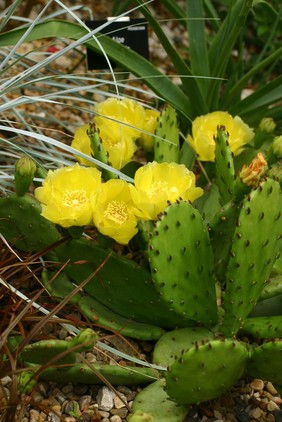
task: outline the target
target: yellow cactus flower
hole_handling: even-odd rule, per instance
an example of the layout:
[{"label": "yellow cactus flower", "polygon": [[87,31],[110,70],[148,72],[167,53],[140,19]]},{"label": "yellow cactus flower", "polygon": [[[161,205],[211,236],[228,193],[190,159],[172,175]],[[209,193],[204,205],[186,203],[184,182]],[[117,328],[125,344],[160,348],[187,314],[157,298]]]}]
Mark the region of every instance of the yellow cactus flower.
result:
[{"label": "yellow cactus flower", "polygon": [[92,220],[92,216],[91,199],[101,184],[101,173],[96,168],[87,168],[81,167],[78,163],[73,166],[64,167],[53,171],[49,171],[41,187],[35,188],[35,196],[42,206],[42,211],[41,215],[47,219],[66,228],[74,226],[82,226],[90,224]]},{"label": "yellow cactus flower", "polygon": [[[89,156],[91,156],[92,152],[90,140],[88,136],[87,131],[90,129],[89,124],[86,124],[79,128],[75,131],[73,140],[70,146],[85,154]],[[92,162],[79,156],[76,156],[76,159],[82,164],[86,166],[95,167],[95,164]]]},{"label": "yellow cactus flower", "polygon": [[108,136],[108,130],[106,122],[105,124],[99,127],[100,134],[103,144],[105,150],[108,154],[108,160],[111,166],[119,170],[123,167],[129,162],[130,162],[133,155],[136,149],[136,145],[131,136],[124,136],[116,138]]},{"label": "yellow cactus flower", "polygon": [[159,213],[162,213],[168,205],[168,202],[173,203],[180,199],[192,202],[203,194],[203,190],[199,187],[195,187],[195,177],[194,173],[188,170],[183,164],[171,163],[163,163],[151,162],[138,169],[135,174],[135,186],[130,186],[133,200],[138,211],[138,216],[143,219],[150,220],[156,220]]},{"label": "yellow cactus flower", "polygon": [[103,234],[109,236],[121,244],[126,245],[137,232],[137,218],[135,214],[135,208],[132,199],[129,184],[125,181],[116,179],[112,179],[101,185],[101,187],[92,201],[93,211],[93,221],[98,230]]},{"label": "yellow cactus flower", "polygon": [[[105,123],[102,126],[98,128],[100,136],[102,140],[105,151],[108,153],[108,160],[111,166],[119,170],[127,164],[131,159],[136,149],[136,145],[131,137],[122,137],[114,138],[108,136],[108,131]],[[76,130],[71,146],[76,149],[90,156],[93,155],[90,140],[87,134],[87,130],[89,129],[89,124],[86,124]],[[81,157],[77,156],[76,157],[77,160],[84,165],[92,167],[96,167],[94,163]]]},{"label": "yellow cactus flower", "polygon": [[188,142],[197,154],[199,160],[204,161],[215,161],[215,143],[214,138],[217,133],[217,125],[223,125],[229,134],[229,142],[231,151],[236,155],[242,151],[242,147],[253,139],[254,135],[254,131],[238,116],[232,117],[229,113],[221,111],[216,111],[206,115],[197,117],[192,124],[192,136],[188,134]]},{"label": "yellow cactus flower", "polygon": [[95,123],[100,130],[103,125],[104,131],[104,135],[108,138],[112,139],[115,141],[121,138],[127,138],[129,137],[135,140],[139,137],[144,126],[145,110],[142,105],[138,104],[136,101],[126,98],[119,100],[115,98],[109,98],[106,100],[96,104],[94,110],[97,114],[94,118]]},{"label": "yellow cactus flower", "polygon": [[141,134],[139,140],[140,145],[142,146],[145,151],[152,151],[153,149],[153,142],[154,138],[153,136],[155,132],[157,125],[158,118],[160,114],[160,112],[156,110],[148,109],[145,110],[144,128],[143,126],[144,131],[148,132],[150,133],[141,132]]}]

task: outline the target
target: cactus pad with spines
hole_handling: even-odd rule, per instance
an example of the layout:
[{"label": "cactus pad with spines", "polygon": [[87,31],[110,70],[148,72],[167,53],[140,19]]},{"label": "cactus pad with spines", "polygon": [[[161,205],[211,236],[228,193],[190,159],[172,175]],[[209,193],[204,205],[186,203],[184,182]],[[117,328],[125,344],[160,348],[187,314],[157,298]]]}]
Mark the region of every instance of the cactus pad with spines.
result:
[{"label": "cactus pad with spines", "polygon": [[267,179],[243,201],[241,211],[237,222],[237,226],[234,234],[226,276],[226,288],[225,295],[223,299],[225,314],[221,330],[224,335],[233,337],[243,325],[244,320],[253,309],[269,277],[280,247],[281,225],[281,198],[279,183],[271,179]]},{"label": "cactus pad with spines", "polygon": [[25,347],[19,357],[24,361],[27,361],[36,364],[46,364],[50,360],[56,357],[61,353],[66,352],[66,355],[58,360],[56,360],[56,364],[71,364],[76,362],[76,353],[80,353],[84,351],[92,350],[95,344],[98,340],[98,336],[91,328],[87,328],[79,332],[79,334],[70,341],[48,339],[50,340],[42,340],[26,346]]},{"label": "cactus pad with spines", "polygon": [[[242,331],[242,333],[246,335],[250,335],[256,338],[258,337],[266,339],[270,339],[275,338],[282,337],[282,315],[281,316],[259,317],[248,318],[244,321],[244,325]],[[282,313],[282,308],[280,312]]]},{"label": "cactus pad with spines", "polygon": [[161,337],[164,332],[162,328],[153,325],[141,323],[125,318],[103,305],[92,297],[81,293],[71,294],[74,289],[74,287],[66,274],[62,272],[50,283],[49,282],[47,273],[43,271],[42,280],[46,288],[51,295],[58,300],[63,299],[70,295],[70,299],[69,302],[77,306],[85,317],[90,323],[113,331],[118,332],[122,335],[143,340],[155,340]]},{"label": "cactus pad with spines", "polygon": [[62,262],[70,261],[65,270],[70,278],[78,284],[84,280],[98,268],[108,257],[111,254],[108,260],[96,276],[91,279],[84,289],[92,297],[116,313],[126,318],[144,323],[152,324],[166,328],[174,328],[179,325],[186,323],[186,318],[174,311],[169,311],[170,306],[163,301],[158,291],[153,284],[150,272],[141,267],[134,261],[119,256],[111,251],[103,249],[95,242],[81,239],[82,240],[73,240],[62,245],[56,249],[56,253]]},{"label": "cactus pad with spines", "polygon": [[[154,381],[159,376],[156,370],[149,368],[124,366],[105,364],[94,364],[88,365],[86,364],[76,363],[72,366],[66,367],[52,367],[48,368],[41,373],[40,378],[45,380],[57,382],[58,379],[62,380],[66,383],[70,382],[86,384],[104,384],[104,379],[98,376],[99,374],[108,380],[112,385],[131,385],[148,384]],[[30,365],[31,368],[34,365]]]},{"label": "cactus pad with spines", "polygon": [[282,356],[282,340],[277,340],[274,342],[268,342],[261,345],[253,348],[251,356],[247,366],[247,373],[249,376],[264,379],[270,381],[275,384],[282,386],[282,372],[281,368]]},{"label": "cactus pad with spines", "polygon": [[19,196],[12,194],[0,198],[0,231],[10,244],[16,248],[28,252],[36,252],[60,240],[61,236],[54,224],[40,215],[41,211],[41,207],[38,201],[31,196],[27,194],[23,196]]},{"label": "cactus pad with spines", "polygon": [[154,349],[153,354],[153,361],[155,364],[167,367],[173,363],[177,357],[179,357],[183,351],[183,350],[187,350],[197,342],[199,344],[215,338],[215,335],[209,330],[203,327],[186,327],[170,331],[165,333],[157,342]]},{"label": "cactus pad with spines", "polygon": [[259,300],[263,300],[280,295],[282,294],[282,275],[280,274],[269,279],[268,284],[266,285],[261,293]]},{"label": "cactus pad with spines", "polygon": [[207,229],[199,212],[187,202],[180,202],[169,206],[156,224],[151,238],[148,252],[153,280],[164,302],[168,304],[171,312],[177,312],[188,321],[200,322],[208,326],[215,324],[217,320],[216,293],[213,275],[213,257]]},{"label": "cactus pad with spines", "polygon": [[196,344],[187,351],[169,367],[169,371],[165,373],[166,385],[166,392],[171,398],[181,404],[189,404],[207,401],[219,397],[225,390],[229,388],[243,375],[248,358],[249,353],[246,345],[237,341],[229,339],[223,340],[213,340],[203,345]]},{"label": "cactus pad with spines", "polygon": [[216,174],[216,183],[218,187],[220,195],[220,201],[222,205],[226,204],[232,198],[234,189],[234,182],[235,174],[233,158],[232,153],[230,149],[228,141],[229,135],[225,130],[224,126],[219,126],[217,129],[217,134],[215,138],[215,152]]},{"label": "cactus pad with spines", "polygon": [[[180,405],[171,400],[170,398],[164,390],[164,380],[158,380],[148,386],[138,393],[134,400],[133,405],[133,416],[129,417],[128,421],[131,422],[138,421],[138,418],[134,419],[134,415],[139,415],[142,413],[151,417],[152,422],[181,422],[185,419],[188,409],[186,406]],[[140,418],[140,422],[143,420]],[[147,421],[144,418],[143,421]]]},{"label": "cactus pad with spines", "polygon": [[162,111],[159,117],[155,134],[156,134],[156,138],[154,142],[154,160],[160,163],[163,162],[174,162],[178,163],[180,154],[179,149],[179,132],[177,120],[177,116],[175,110],[171,106],[167,105]]}]

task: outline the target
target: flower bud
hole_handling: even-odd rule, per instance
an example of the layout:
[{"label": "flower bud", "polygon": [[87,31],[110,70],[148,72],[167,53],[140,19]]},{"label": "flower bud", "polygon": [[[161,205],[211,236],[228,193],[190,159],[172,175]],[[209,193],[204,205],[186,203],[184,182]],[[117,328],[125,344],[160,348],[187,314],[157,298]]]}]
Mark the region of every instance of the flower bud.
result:
[{"label": "flower bud", "polygon": [[254,186],[254,187],[258,186],[260,180],[262,175],[264,174],[267,168],[267,162],[264,157],[262,153],[258,153],[256,157],[254,158],[249,166],[244,165],[242,169],[239,174],[240,178],[241,178],[242,182],[248,186]]},{"label": "flower bud", "polygon": [[36,165],[34,161],[28,156],[22,156],[15,164],[15,177],[14,175],[15,182],[15,186],[16,192],[18,196],[22,196],[26,193],[28,192],[29,187],[33,180],[36,169]]},{"label": "flower bud", "polygon": [[274,138],[272,146],[273,152],[278,158],[282,158],[282,135],[281,135]]},{"label": "flower bud", "polygon": [[273,132],[276,126],[276,124],[272,118],[263,118],[260,123],[259,126],[259,130],[269,134]]},{"label": "flower bud", "polygon": [[276,126],[276,124],[272,118],[263,118],[260,122],[260,123],[255,134],[253,141],[255,149],[260,149],[263,144],[264,143],[272,140],[273,136],[273,133]]},{"label": "flower bud", "polygon": [[68,348],[71,349],[76,346],[80,345],[79,349],[77,351],[81,352],[86,351],[94,347],[95,344],[98,340],[98,335],[92,329],[88,328],[85,329],[81,331],[80,331],[78,335],[71,340],[68,345]]}]

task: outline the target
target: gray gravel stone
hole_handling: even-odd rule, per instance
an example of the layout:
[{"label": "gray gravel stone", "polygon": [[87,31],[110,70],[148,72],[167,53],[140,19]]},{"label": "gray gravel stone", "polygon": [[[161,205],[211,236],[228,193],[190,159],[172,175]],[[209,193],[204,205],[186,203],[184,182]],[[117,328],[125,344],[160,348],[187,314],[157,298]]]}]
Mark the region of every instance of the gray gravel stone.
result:
[{"label": "gray gravel stone", "polygon": [[99,409],[107,411],[111,410],[113,408],[114,402],[115,393],[107,387],[105,386],[99,389],[99,390],[96,398]]}]

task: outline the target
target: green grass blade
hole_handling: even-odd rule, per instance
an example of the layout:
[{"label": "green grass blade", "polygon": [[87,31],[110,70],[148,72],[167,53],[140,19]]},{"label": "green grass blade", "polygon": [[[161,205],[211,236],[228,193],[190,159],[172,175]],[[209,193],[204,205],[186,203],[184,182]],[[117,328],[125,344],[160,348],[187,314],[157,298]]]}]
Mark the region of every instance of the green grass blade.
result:
[{"label": "green grass blade", "polygon": [[[206,38],[205,34],[204,15],[202,0],[194,1],[187,0],[187,16],[188,14],[187,26],[189,37],[189,45],[191,68],[193,74],[196,75],[206,76],[206,77],[210,76],[210,71],[208,54]],[[210,83],[210,79],[206,78],[197,80],[201,90],[205,99],[207,93],[207,89]]]},{"label": "green grass blade", "polygon": [[[100,43],[104,49],[108,57],[118,63],[121,68],[127,69],[140,78],[156,93],[164,100],[168,102],[179,111],[187,118],[191,117],[192,113],[192,107],[187,97],[180,88],[174,84],[164,75],[153,66],[150,62],[131,50],[121,44],[117,43],[110,38],[105,36],[98,36],[99,44],[95,38],[89,36],[84,45],[97,52],[101,52]],[[57,38],[66,38],[74,40],[78,40],[85,36],[89,35],[88,31],[78,24],[61,20],[54,20],[37,24],[24,40],[27,42],[48,37]],[[19,29],[0,34],[0,47],[16,44],[26,31],[25,27]]]},{"label": "green grass blade", "polygon": [[[224,77],[227,65],[230,59],[233,47],[240,33],[243,28],[248,14],[252,6],[252,0],[237,0],[233,4],[219,30],[213,40],[209,52],[210,69],[212,69],[212,76],[219,77],[219,78]],[[208,96],[208,103],[212,111],[218,108],[220,94],[221,82],[214,80],[211,81]]]},{"label": "green grass blade", "polygon": [[143,5],[143,0],[137,0],[138,4],[142,5],[139,10],[145,17],[149,23],[152,27],[163,47],[167,53],[169,58],[172,62],[182,81],[183,87],[193,105],[193,109],[192,116],[194,117],[200,114],[205,114],[208,110],[199,87],[199,85],[197,77],[198,75],[191,71],[191,70],[182,58],[177,52],[163,31],[157,20],[154,18],[147,7]]},{"label": "green grass blade", "polygon": [[220,27],[220,23],[218,15],[216,10],[211,1],[212,0],[204,0],[204,8],[206,12],[206,14],[210,19],[211,26],[212,26],[215,31],[218,31]]},{"label": "green grass blade", "polygon": [[247,82],[255,75],[263,71],[269,65],[282,57],[282,47],[281,47],[275,51],[255,66],[251,68],[248,72],[243,75],[241,79],[237,81],[235,85],[229,89],[224,98],[222,104],[223,109],[225,110],[232,105],[233,100],[235,95],[239,92],[245,87]]},{"label": "green grass blade", "polygon": [[181,24],[184,26],[186,26],[186,22],[187,16],[184,10],[178,5],[176,1],[166,0],[162,0],[162,3],[167,9],[179,22]]},{"label": "green grass blade", "polygon": [[281,103],[282,99],[282,76],[280,76],[275,79],[266,85],[260,87],[252,94],[243,100],[240,101],[236,104],[230,109],[230,113],[234,115],[239,114],[243,118],[246,116],[253,115],[253,120],[256,114],[268,111],[269,107],[276,103]]}]

